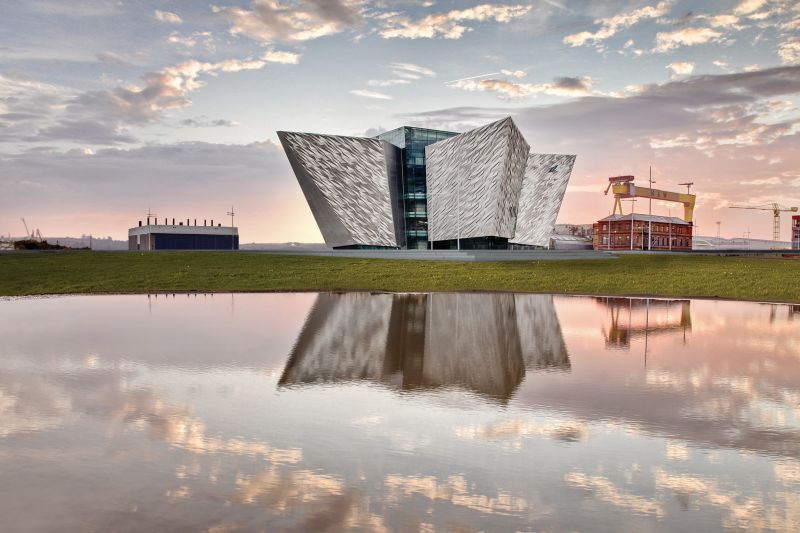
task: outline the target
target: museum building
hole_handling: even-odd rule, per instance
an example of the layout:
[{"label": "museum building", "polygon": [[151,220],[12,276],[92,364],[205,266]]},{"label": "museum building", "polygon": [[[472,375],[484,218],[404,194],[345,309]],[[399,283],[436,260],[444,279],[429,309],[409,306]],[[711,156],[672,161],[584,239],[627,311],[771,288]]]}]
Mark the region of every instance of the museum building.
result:
[{"label": "museum building", "polygon": [[540,154],[530,153],[530,147],[511,118],[508,117],[461,134],[446,131],[404,126],[371,138],[279,131],[278,136],[327,245],[341,249],[493,249],[547,247],[575,160],[575,155]]}]

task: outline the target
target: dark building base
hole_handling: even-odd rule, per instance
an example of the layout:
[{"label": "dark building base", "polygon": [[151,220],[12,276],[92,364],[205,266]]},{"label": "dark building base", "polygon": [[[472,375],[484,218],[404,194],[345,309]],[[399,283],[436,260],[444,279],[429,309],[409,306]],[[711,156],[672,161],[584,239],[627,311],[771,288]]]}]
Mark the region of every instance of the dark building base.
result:
[{"label": "dark building base", "polygon": [[339,250],[396,250],[399,248],[386,246],[368,245],[348,245],[344,246],[336,246],[332,249]]},{"label": "dark building base", "polygon": [[508,239],[498,237],[491,236],[487,237],[467,238],[466,239],[454,240],[432,241],[432,249],[439,250],[454,250],[458,249],[465,250],[505,250],[509,249]]}]

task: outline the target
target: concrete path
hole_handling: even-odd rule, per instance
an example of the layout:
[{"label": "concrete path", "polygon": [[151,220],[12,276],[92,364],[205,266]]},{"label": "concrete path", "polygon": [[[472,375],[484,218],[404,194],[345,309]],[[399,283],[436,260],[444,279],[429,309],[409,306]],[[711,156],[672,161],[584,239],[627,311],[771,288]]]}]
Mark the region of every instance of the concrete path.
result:
[{"label": "concrete path", "polygon": [[337,257],[382,259],[417,260],[458,261],[477,262],[520,261],[562,260],[615,259],[614,255],[603,251],[585,250],[528,250],[524,251],[494,250],[467,250],[463,251],[443,250],[393,250],[389,251],[371,250],[296,251],[288,248],[280,250],[258,251],[243,251],[238,253],[264,253],[280,255],[289,255],[327,257]]}]

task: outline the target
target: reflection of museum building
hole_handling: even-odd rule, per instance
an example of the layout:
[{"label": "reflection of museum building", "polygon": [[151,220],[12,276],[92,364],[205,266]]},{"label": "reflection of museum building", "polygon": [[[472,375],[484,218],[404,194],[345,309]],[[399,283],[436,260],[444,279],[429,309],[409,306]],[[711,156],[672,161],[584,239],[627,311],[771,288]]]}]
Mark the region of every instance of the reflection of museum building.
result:
[{"label": "reflection of museum building", "polygon": [[574,155],[534,154],[510,117],[461,134],[415,127],[401,127],[372,138],[351,137],[280,131],[278,135],[326,243],[334,248],[469,249],[502,249],[510,247],[547,247],[575,159]]},{"label": "reflection of museum building", "polygon": [[569,370],[570,362],[551,295],[521,294],[385,294],[373,295],[360,293],[330,294],[319,294],[300,334],[280,380],[281,385],[362,380],[381,382],[402,389],[409,389],[457,386],[497,399],[507,400],[524,378],[526,368]]}]

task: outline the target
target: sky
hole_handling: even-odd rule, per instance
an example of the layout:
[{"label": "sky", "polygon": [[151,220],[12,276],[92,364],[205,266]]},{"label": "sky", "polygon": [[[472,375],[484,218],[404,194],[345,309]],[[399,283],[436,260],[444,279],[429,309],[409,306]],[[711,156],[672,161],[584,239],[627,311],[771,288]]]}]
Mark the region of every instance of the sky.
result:
[{"label": "sky", "polygon": [[[535,152],[578,155],[558,222],[591,223],[611,213],[613,198],[602,195],[609,176],[632,174],[645,182],[651,165],[655,187],[683,191],[678,184],[692,180],[699,199],[694,218],[699,234],[721,236],[772,238],[772,212],[729,209],[729,205],[800,204],[800,4],[789,0],[533,1],[376,0],[112,1],[0,0],[0,235],[22,236],[22,217],[45,236],[93,236],[120,239],[150,210],[161,218],[230,220],[225,214],[234,206],[242,242],[323,242],[276,135],[280,130],[364,136],[408,124],[461,132],[511,115]],[[681,205],[653,202],[653,213],[681,216]],[[789,240],[789,216],[783,215],[782,239]],[[649,210],[646,200],[632,205],[639,213]]]}]

